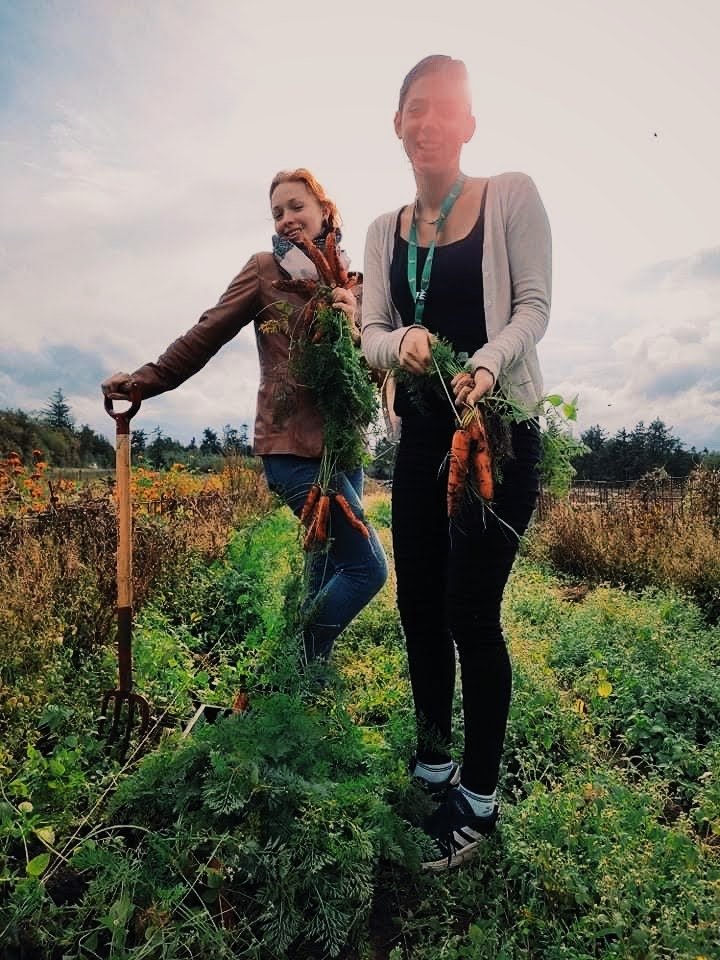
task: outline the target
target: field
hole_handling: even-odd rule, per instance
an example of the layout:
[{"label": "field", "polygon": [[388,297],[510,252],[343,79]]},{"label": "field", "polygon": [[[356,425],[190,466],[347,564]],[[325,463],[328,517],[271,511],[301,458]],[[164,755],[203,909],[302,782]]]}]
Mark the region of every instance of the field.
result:
[{"label": "field", "polygon": [[[503,619],[514,662],[514,695],[503,770],[501,828],[476,861],[446,876],[420,872],[422,800],[407,781],[406,765],[413,746],[412,707],[392,581],[343,635],[328,673],[297,668],[299,605],[303,584],[303,558],[296,521],[268,496],[256,464],[237,461],[211,491],[196,477],[136,473],[134,684],[153,706],[152,736],[124,752],[98,735],[101,693],[116,684],[114,637],[114,515],[108,487],[78,492],[68,487],[49,512],[28,485],[0,519],[0,736],[0,940],[6,960],[212,958],[384,960],[565,960],[596,958],[699,960],[720,956],[720,630],[717,614],[720,544],[710,497],[715,476],[700,478],[681,516],[617,506],[609,513],[550,503],[533,526],[508,590]],[[365,503],[390,553],[388,497],[376,488]],[[181,734],[198,701],[226,708],[226,715]]]}]

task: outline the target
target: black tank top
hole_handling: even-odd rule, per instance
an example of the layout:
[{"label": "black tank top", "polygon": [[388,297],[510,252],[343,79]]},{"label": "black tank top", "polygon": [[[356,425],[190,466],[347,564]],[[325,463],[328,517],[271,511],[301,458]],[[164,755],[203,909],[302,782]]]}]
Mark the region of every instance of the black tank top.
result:
[{"label": "black tank top", "polygon": [[[484,201],[477,222],[463,239],[435,248],[423,319],[425,327],[431,332],[449,341],[458,353],[470,355],[487,342],[484,303],[482,260],[484,233]],[[404,325],[413,325],[415,312],[407,276],[408,242],[400,236],[400,215],[398,215],[395,231],[395,239],[390,271],[391,296]],[[398,384],[394,405],[395,413],[403,418],[427,420],[428,416],[452,423],[452,412],[445,398],[433,393],[428,396],[424,416],[420,413],[408,396],[402,384]],[[418,247],[417,286],[420,289],[420,280],[429,247]]]},{"label": "black tank top", "polygon": [[[482,258],[484,233],[483,210],[468,235],[457,241],[435,248],[423,319],[424,326],[433,333],[451,342],[456,351],[471,354],[487,342],[484,309]],[[405,326],[414,323],[414,306],[407,278],[408,243],[400,236],[400,215],[398,215],[395,231],[395,239],[390,271],[391,296]],[[417,284],[419,290],[422,271],[428,253],[428,247],[418,247]]]}]

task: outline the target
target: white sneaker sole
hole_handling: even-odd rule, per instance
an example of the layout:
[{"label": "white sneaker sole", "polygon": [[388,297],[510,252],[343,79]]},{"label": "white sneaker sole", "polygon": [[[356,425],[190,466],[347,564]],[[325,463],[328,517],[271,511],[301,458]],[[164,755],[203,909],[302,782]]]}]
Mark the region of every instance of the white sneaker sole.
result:
[{"label": "white sneaker sole", "polygon": [[425,862],[421,864],[421,869],[434,872],[443,872],[461,865],[474,858],[482,841],[479,840],[467,845],[453,855],[450,860],[446,857],[436,861]]}]

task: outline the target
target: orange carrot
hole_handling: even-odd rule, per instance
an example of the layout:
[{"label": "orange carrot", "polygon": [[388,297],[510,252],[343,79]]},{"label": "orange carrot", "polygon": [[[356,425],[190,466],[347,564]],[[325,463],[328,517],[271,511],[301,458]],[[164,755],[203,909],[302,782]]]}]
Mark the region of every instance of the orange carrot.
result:
[{"label": "orange carrot", "polygon": [[471,434],[465,428],[458,428],[453,435],[450,452],[447,497],[447,505],[448,515],[451,519],[456,516],[459,511],[464,491],[468,471],[472,440]]},{"label": "orange carrot", "polygon": [[335,500],[338,505],[352,527],[362,533],[364,537],[369,538],[369,532],[365,523],[356,516],[346,498],[340,494],[335,494]]},{"label": "orange carrot", "polygon": [[473,417],[468,428],[473,438],[473,449],[471,457],[472,465],[472,477],[477,492],[484,501],[492,501],[494,494],[494,488],[491,451],[484,418],[480,409],[475,408]]},{"label": "orange carrot", "polygon": [[316,267],[321,281],[330,287],[335,284],[331,269],[325,256],[321,250],[309,239],[303,246]]},{"label": "orange carrot", "polygon": [[348,279],[346,271],[341,263],[337,249],[337,238],[334,231],[330,231],[326,237],[325,246],[325,255],[336,285],[345,287]]},{"label": "orange carrot", "polygon": [[296,279],[282,279],[273,282],[273,286],[277,289],[289,292],[312,295],[317,290],[317,283],[316,279],[302,278]]},{"label": "orange carrot", "polygon": [[307,526],[311,522],[313,510],[320,496],[321,490],[319,483],[313,483],[310,488],[300,514],[300,521]]},{"label": "orange carrot", "polygon": [[320,496],[317,508],[317,523],[315,539],[318,543],[323,543],[327,540],[330,508],[330,497],[326,493]]},{"label": "orange carrot", "polygon": [[312,514],[312,518],[303,543],[303,548],[307,551],[311,550],[315,545],[327,542],[330,501],[330,497],[326,493],[319,496]]},{"label": "orange carrot", "polygon": [[304,538],[303,545],[303,549],[307,551],[311,550],[315,541],[317,527],[318,513],[317,504],[312,514],[312,518]]},{"label": "orange carrot", "polygon": [[232,708],[232,713],[241,713],[247,710],[250,705],[249,697],[246,691],[240,690],[236,694],[233,701]]},{"label": "orange carrot", "polygon": [[476,444],[487,446],[488,442],[487,437],[487,432],[483,415],[479,408],[475,408],[467,428],[470,433],[473,440]]},{"label": "orange carrot", "polygon": [[482,499],[488,502],[492,501],[494,494],[494,484],[493,479],[491,459],[488,446],[482,447],[478,446],[473,453],[472,458],[473,477],[477,491],[480,495]]}]

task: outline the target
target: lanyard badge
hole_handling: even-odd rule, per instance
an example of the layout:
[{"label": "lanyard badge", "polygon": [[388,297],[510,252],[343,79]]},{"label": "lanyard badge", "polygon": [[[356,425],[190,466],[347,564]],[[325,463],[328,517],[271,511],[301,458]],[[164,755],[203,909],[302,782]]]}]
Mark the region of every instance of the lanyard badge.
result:
[{"label": "lanyard badge", "polygon": [[441,204],[440,214],[435,222],[436,228],[436,233],[428,250],[421,277],[420,289],[417,288],[417,238],[416,213],[417,201],[414,209],[408,243],[408,281],[415,308],[414,324],[422,325],[422,321],[430,278],[432,264],[437,238],[455,202],[461,191],[466,178],[460,174]]}]

